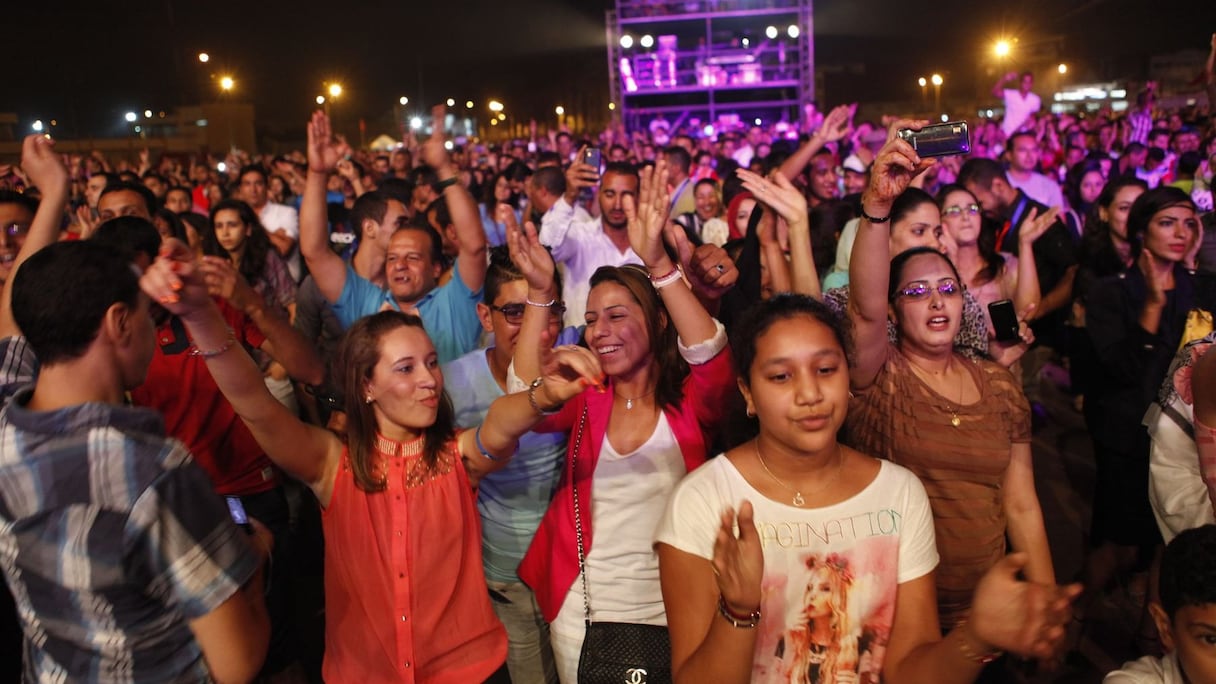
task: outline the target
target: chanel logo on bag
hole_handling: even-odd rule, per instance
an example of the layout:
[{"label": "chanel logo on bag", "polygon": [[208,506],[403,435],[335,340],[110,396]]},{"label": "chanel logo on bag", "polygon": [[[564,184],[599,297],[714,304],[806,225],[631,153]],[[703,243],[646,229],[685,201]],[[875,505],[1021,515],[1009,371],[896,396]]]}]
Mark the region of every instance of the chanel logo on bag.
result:
[{"label": "chanel logo on bag", "polygon": [[631,668],[625,671],[626,677],[625,684],[645,684],[646,682],[647,670],[640,668]]}]

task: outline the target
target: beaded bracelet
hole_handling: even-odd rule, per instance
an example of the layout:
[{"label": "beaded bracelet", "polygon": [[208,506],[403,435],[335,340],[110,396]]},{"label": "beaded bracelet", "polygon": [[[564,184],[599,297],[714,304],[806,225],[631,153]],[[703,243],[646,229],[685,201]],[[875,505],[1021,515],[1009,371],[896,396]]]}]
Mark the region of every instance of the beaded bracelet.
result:
[{"label": "beaded bracelet", "polygon": [[541,308],[551,308],[557,303],[557,299],[555,298],[547,302],[535,302],[529,298],[525,298],[525,304],[536,307]]},{"label": "beaded bracelet", "polygon": [[718,603],[718,609],[723,618],[727,620],[733,627],[743,629],[753,629],[758,626],[761,616],[761,612],[758,608],[745,615],[740,615],[736,614],[726,605],[724,597],[720,595]]},{"label": "beaded bracelet", "polygon": [[205,359],[210,359],[228,351],[236,344],[236,339],[233,331],[230,327],[228,330],[228,336],[224,343],[218,348],[211,350],[204,350],[200,349],[196,346],[192,347],[190,354],[193,356],[200,356]]},{"label": "beaded bracelet", "polygon": [[655,277],[648,275],[654,288],[659,290],[681,279],[682,275],[678,267],[674,267],[670,272],[660,277]]}]

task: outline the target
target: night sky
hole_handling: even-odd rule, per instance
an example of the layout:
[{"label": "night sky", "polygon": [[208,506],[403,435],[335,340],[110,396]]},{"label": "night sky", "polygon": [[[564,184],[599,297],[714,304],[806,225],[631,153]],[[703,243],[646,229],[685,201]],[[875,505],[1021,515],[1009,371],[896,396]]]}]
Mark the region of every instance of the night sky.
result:
[{"label": "night sky", "polygon": [[[339,81],[346,89],[337,116],[374,122],[390,116],[398,96],[409,95],[411,104],[496,97],[520,118],[550,116],[554,104],[572,100],[579,91],[606,89],[607,75],[603,13],[612,0],[369,0],[276,2],[272,1],[66,0],[58,3],[6,2],[7,63],[0,92],[0,111],[16,112],[23,120],[58,118],[60,136],[118,133],[125,110],[170,109],[179,104],[214,99],[218,90],[208,77],[223,72],[237,78],[238,98],[256,105],[260,134],[296,137],[325,81]],[[841,64],[854,70],[828,78],[828,104],[847,99],[897,100],[914,96],[914,77],[930,71],[959,74],[973,88],[976,56],[998,35],[1063,36],[1067,60],[1092,78],[1142,77],[1148,55],[1188,48],[1206,51],[1211,32],[1216,29],[1216,2],[1155,3],[1142,0],[1032,0],[1004,2],[975,1],[818,0],[815,4],[816,57],[820,65]],[[200,65],[195,56],[202,50],[213,56],[210,65]]]}]

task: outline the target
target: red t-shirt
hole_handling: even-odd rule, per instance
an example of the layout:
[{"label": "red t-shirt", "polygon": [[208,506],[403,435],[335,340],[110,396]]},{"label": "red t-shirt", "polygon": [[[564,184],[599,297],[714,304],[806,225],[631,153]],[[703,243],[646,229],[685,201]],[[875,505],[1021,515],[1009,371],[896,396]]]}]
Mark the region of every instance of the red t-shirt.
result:
[{"label": "red t-shirt", "polygon": [[[157,329],[157,346],[144,383],[130,393],[133,403],[154,409],[162,414],[168,434],[185,443],[201,467],[209,474],[218,495],[246,495],[270,490],[278,484],[279,479],[273,464],[215,383],[202,357],[191,353],[193,346],[180,319],[174,317]],[[247,350],[259,348],[267,339],[246,315],[217,299],[221,313],[237,339]]]}]

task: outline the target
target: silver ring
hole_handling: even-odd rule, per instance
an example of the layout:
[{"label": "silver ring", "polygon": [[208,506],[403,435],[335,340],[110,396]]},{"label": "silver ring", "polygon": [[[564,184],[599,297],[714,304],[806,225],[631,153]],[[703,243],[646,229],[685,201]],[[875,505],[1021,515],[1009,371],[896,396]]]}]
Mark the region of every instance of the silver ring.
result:
[{"label": "silver ring", "polygon": [[719,273],[724,273],[726,269],[726,268],[723,264],[719,263],[715,267]]}]

